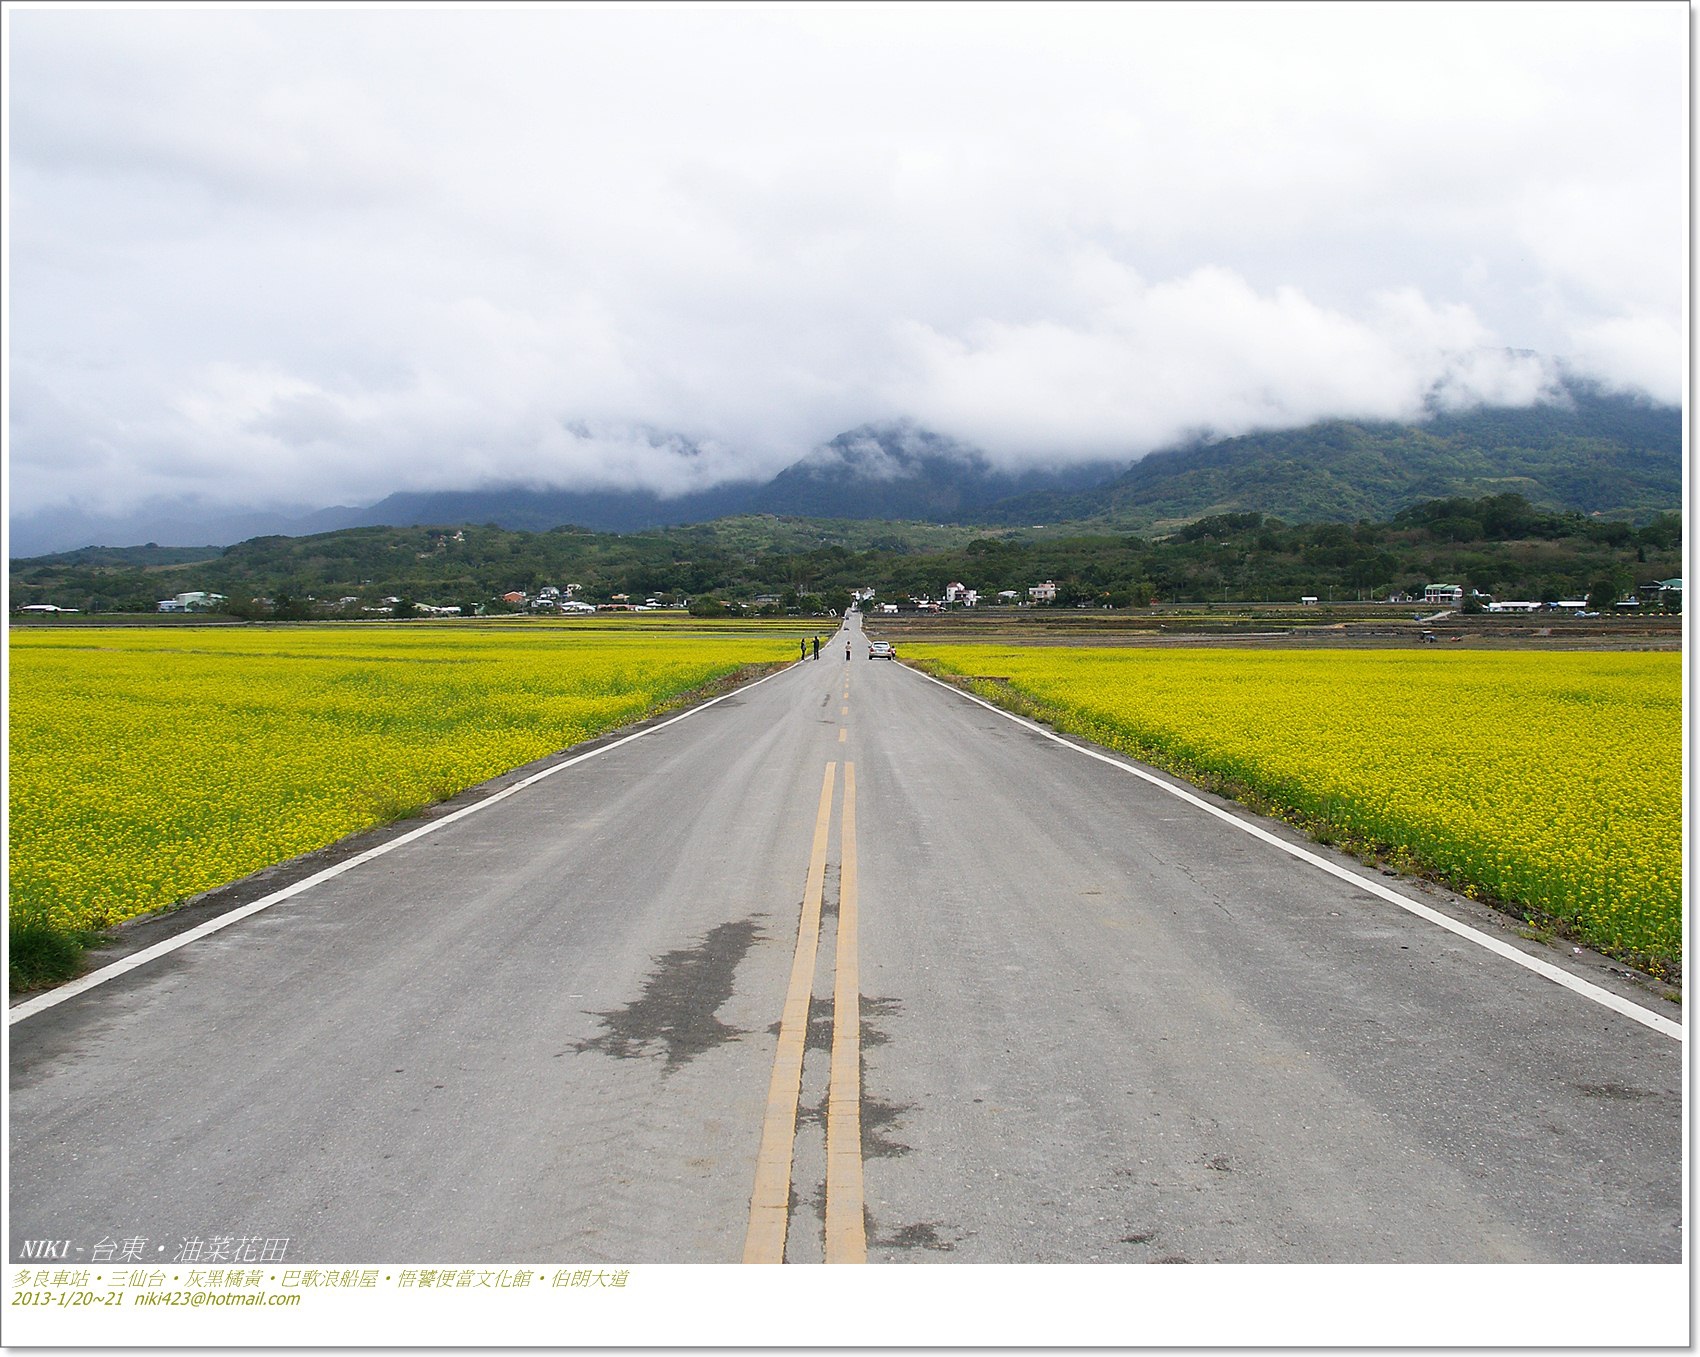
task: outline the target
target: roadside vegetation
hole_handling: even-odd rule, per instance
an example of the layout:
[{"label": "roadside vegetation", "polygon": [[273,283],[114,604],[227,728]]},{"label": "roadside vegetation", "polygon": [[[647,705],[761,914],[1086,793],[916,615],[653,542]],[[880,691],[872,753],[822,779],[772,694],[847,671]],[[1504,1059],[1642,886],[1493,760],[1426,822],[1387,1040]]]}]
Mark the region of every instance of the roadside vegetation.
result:
[{"label": "roadside vegetation", "polygon": [[9,936],[12,987],[29,988],[74,974],[82,950],[101,930],[373,826],[406,817],[481,781],[645,717],[718,679],[796,658],[800,632],[696,625],[659,628],[531,626],[521,629],[368,627],[17,629],[10,635]]},{"label": "roadside vegetation", "polygon": [[903,656],[990,699],[1244,801],[1367,858],[1423,874],[1520,915],[1533,930],[1576,939],[1675,982],[1681,967],[1681,662],[1679,654],[1382,651],[1134,650],[961,644],[903,646]]}]

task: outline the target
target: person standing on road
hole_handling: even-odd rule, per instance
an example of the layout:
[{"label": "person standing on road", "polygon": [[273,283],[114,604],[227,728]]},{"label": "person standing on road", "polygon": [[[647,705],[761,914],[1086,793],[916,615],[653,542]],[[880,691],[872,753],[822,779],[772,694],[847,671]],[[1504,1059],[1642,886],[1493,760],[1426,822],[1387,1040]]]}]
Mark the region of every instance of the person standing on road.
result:
[{"label": "person standing on road", "polygon": [[851,658],[851,644],[848,638],[846,640],[846,659],[848,662]]},{"label": "person standing on road", "polygon": [[813,658],[818,661],[821,647],[820,639],[818,633],[813,639],[813,645],[814,651]]},{"label": "person standing on road", "polygon": [[800,661],[808,659],[808,646],[805,640],[800,639],[799,643],[800,649]]}]

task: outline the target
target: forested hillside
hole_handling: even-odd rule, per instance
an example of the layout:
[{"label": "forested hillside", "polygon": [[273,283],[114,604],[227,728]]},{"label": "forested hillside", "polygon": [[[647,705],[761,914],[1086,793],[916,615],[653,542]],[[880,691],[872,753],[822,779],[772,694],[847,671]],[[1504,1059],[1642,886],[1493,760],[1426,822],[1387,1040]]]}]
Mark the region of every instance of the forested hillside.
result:
[{"label": "forested hillside", "polygon": [[1388,518],[1423,500],[1516,493],[1538,507],[1639,519],[1677,510],[1681,502],[1682,415],[1679,409],[1575,387],[1569,403],[1442,414],[1423,424],[1330,422],[1295,430],[1255,434],[1149,455],[1110,484],[1086,494],[1042,494],[999,504],[992,521],[1011,523],[1084,520],[1133,529],[1173,527],[1204,516],[1230,512],[1262,512],[1293,522],[1348,522]]},{"label": "forested hillside", "polygon": [[620,595],[700,602],[708,598],[779,609],[844,608],[851,589],[874,588],[877,598],[938,597],[953,580],[977,590],[984,601],[1048,580],[1058,584],[1058,604],[1128,606],[1152,601],[1293,599],[1303,594],[1353,599],[1421,592],[1427,583],[1450,582],[1502,598],[1553,600],[1680,576],[1680,517],[1665,513],[1642,525],[1538,509],[1519,495],[1427,501],[1380,522],[1291,524],[1258,512],[1213,515],[1159,538],[1100,530],[1058,532],[753,517],[621,536],[565,528],[538,534],[488,526],[354,529],[302,538],[262,537],[201,560],[163,549],[79,552],[13,563],[12,604],[48,603],[87,611],[153,612],[158,600],[195,589],[227,595],[227,609],[245,617],[365,616],[391,599],[489,612],[509,609],[500,596],[576,585],[579,598],[601,603]]}]

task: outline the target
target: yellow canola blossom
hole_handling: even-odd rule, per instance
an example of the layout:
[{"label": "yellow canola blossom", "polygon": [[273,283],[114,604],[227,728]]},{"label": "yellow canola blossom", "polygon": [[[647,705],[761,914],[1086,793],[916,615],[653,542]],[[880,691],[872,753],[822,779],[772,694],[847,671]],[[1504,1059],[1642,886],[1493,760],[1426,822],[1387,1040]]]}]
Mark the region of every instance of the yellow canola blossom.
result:
[{"label": "yellow canola blossom", "polygon": [[[1581,936],[1610,952],[1678,962],[1681,954],[1681,669],[1676,654],[1351,651],[1159,650],[954,645],[905,647],[905,655],[954,674],[1000,678],[1067,730],[1186,775],[1222,779],[1287,814],[1346,840],[1441,874],[1455,884],[1564,920]],[[994,697],[1003,685],[981,684]]]},{"label": "yellow canola blossom", "polygon": [[491,777],[638,719],[680,694],[747,666],[795,658],[795,639],[666,629],[665,634],[544,628],[354,628],[14,630],[9,639],[9,906],[15,922],[33,918],[63,929],[98,928],[174,902],[405,814]]}]

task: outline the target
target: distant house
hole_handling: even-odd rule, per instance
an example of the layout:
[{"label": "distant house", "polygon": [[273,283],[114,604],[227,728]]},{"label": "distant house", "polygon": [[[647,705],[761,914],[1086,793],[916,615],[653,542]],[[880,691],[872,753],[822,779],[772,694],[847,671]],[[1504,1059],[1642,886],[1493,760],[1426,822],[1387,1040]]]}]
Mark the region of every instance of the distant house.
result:
[{"label": "distant house", "polygon": [[17,610],[22,613],[43,614],[76,613],[80,610],[73,608],[67,608],[51,604],[31,604],[24,605]]},{"label": "distant house", "polygon": [[1319,596],[1308,596],[1301,596],[1300,601],[1301,606],[1314,606],[1318,604],[1319,600]]},{"label": "distant house", "polygon": [[1017,590],[1000,590],[997,596],[998,604],[1014,604],[1019,602],[1021,593]]},{"label": "distant house", "polygon": [[1030,586],[1027,591],[1029,601],[1036,603],[1054,603],[1057,596],[1057,585],[1052,581],[1047,581],[1042,584]]},{"label": "distant house", "polygon": [[526,595],[520,591],[509,591],[501,596],[503,602],[515,605],[520,605],[526,603]]},{"label": "distant house", "polygon": [[225,595],[203,591],[189,591],[177,595],[171,599],[159,601],[156,611],[163,613],[187,612],[208,609],[227,600]]},{"label": "distant house", "polygon": [[1424,604],[1434,606],[1458,607],[1462,605],[1464,594],[1463,587],[1455,584],[1431,584],[1425,587]]}]

